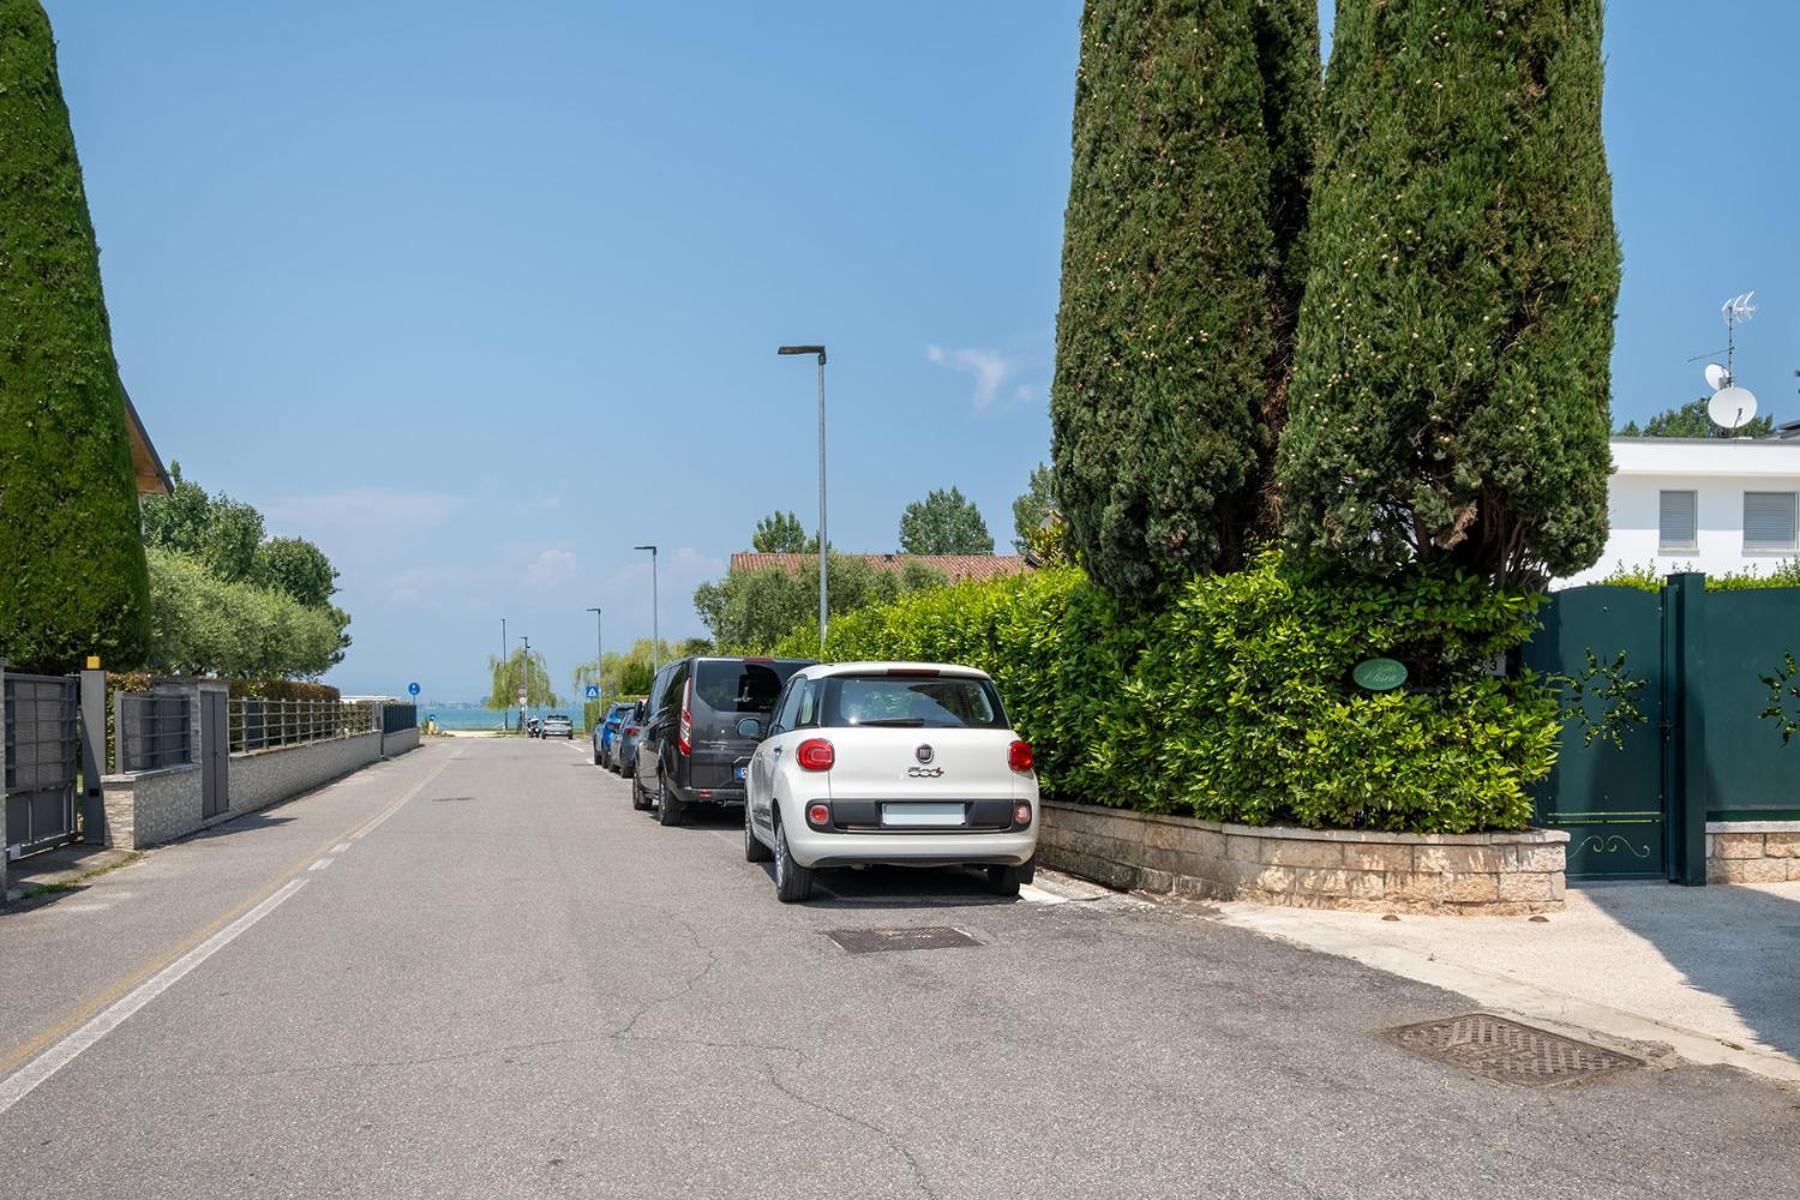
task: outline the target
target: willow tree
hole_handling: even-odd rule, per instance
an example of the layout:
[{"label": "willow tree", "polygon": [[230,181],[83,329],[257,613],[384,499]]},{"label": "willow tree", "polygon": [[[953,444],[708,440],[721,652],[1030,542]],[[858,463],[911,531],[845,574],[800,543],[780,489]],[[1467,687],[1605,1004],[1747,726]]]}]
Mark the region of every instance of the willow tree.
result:
[{"label": "willow tree", "polygon": [[1573,572],[1594,563],[1606,540],[1609,362],[1620,267],[1601,126],[1603,0],[1487,0],[1480,4],[1344,2],[1338,7],[1321,148],[1312,195],[1308,271],[1279,476],[1289,537],[1316,555],[1383,573],[1413,562],[1447,561],[1509,585]]},{"label": "willow tree", "polygon": [[1285,404],[1300,273],[1318,72],[1317,17],[1313,0],[1089,0],[1084,14],[1073,126],[1073,165],[1067,213],[1052,403],[1054,491],[1089,574],[1115,594],[1143,602],[1173,579],[1240,564],[1247,541],[1268,512],[1273,451]]},{"label": "willow tree", "polygon": [[38,0],[0,0],[0,297],[0,589],[0,655],[17,667],[67,671],[94,653],[116,668],[139,666],[148,637],[148,583],[121,385],[101,285],[97,248],[69,119],[58,78],[51,26]]}]

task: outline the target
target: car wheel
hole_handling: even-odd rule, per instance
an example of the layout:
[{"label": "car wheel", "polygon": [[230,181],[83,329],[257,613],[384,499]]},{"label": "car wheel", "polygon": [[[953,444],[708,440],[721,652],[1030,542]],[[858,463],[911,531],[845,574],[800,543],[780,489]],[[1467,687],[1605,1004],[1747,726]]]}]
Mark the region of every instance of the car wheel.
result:
[{"label": "car wheel", "polygon": [[797,863],[793,858],[783,825],[776,822],[774,856],[777,897],[782,903],[800,903],[810,898],[813,882],[813,870]]},{"label": "car wheel", "polygon": [[659,823],[664,826],[675,826],[681,824],[683,817],[682,805],[659,771],[656,799]]},{"label": "car wheel", "polygon": [[595,766],[604,766],[602,754],[597,750],[594,751],[593,760]]},{"label": "car wheel", "polygon": [[998,896],[1011,897],[1018,896],[1022,885],[1030,883],[1034,876],[1035,868],[1033,863],[1017,866],[990,865],[986,868],[988,888],[991,893]]},{"label": "car wheel", "polygon": [[750,863],[762,863],[770,861],[773,856],[769,848],[756,838],[748,809],[746,807],[744,826],[744,852],[745,860]]},{"label": "car wheel", "polygon": [[635,811],[648,811],[651,807],[651,799],[642,787],[640,782],[634,774],[630,781],[632,806]]}]

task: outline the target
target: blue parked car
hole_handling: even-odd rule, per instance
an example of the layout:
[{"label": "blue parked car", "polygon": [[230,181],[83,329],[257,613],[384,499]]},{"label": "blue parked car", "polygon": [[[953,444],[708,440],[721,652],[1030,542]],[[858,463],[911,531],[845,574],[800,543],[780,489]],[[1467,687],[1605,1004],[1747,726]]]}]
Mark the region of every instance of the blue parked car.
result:
[{"label": "blue parked car", "polygon": [[612,767],[613,763],[611,755],[612,743],[618,732],[625,714],[635,708],[635,702],[613,702],[593,732],[594,765]]},{"label": "blue parked car", "polygon": [[619,731],[612,742],[609,753],[611,769],[622,776],[634,770],[643,714],[643,703],[639,702],[629,706]]}]

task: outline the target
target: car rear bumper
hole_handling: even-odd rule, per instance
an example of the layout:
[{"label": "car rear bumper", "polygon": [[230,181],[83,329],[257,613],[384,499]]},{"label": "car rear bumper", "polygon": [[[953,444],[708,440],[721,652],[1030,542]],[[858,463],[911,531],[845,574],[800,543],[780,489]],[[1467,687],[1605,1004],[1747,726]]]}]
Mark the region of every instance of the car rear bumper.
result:
[{"label": "car rear bumper", "polygon": [[1034,858],[1038,840],[1036,824],[1024,830],[997,831],[877,833],[872,832],[816,831],[798,820],[786,823],[789,846],[795,860],[806,867],[829,867],[881,863],[925,866],[966,864],[1021,865]]},{"label": "car rear bumper", "polygon": [[746,798],[744,785],[739,785],[699,788],[679,788],[679,794],[684,804],[689,805],[743,806]]}]

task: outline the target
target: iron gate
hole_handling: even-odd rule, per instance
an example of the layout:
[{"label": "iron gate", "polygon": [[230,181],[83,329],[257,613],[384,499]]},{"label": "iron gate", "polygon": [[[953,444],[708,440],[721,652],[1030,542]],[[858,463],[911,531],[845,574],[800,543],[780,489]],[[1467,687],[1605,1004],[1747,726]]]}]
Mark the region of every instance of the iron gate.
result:
[{"label": "iron gate", "polygon": [[[1537,672],[1576,680],[1581,687],[1582,715],[1563,724],[1556,765],[1536,793],[1536,824],[1568,831],[1567,872],[1570,878],[1668,878],[1670,861],[1665,780],[1665,596],[1661,593],[1614,586],[1589,586],[1557,591],[1545,611],[1542,628],[1524,648],[1524,664]],[[1636,714],[1622,720],[1616,706],[1629,702]]]},{"label": "iron gate", "polygon": [[80,726],[77,678],[6,673],[3,677],[5,716],[5,756],[6,854],[10,858],[70,842],[76,835],[76,800],[80,755]]}]

